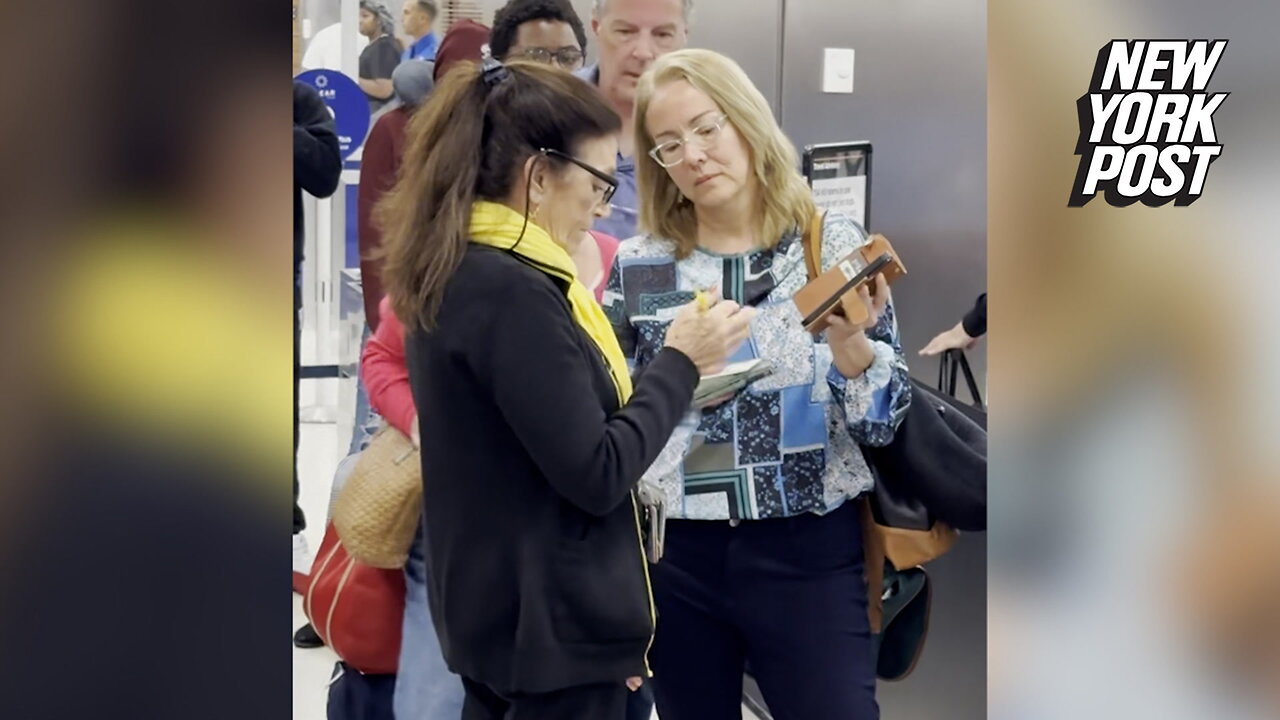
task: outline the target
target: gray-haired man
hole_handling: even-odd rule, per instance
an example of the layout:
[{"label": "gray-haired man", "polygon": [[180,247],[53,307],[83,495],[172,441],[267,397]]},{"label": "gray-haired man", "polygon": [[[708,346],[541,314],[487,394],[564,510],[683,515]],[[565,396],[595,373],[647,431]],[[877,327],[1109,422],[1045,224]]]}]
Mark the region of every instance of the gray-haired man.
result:
[{"label": "gray-haired man", "polygon": [[616,175],[620,185],[611,201],[611,215],[596,222],[596,230],[623,239],[636,235],[637,216],[634,161],[633,112],[638,79],[658,56],[684,48],[687,42],[689,21],[693,0],[594,0],[592,12],[591,27],[595,37],[598,57],[597,63],[580,71],[579,76],[598,86],[605,99],[623,121]]}]

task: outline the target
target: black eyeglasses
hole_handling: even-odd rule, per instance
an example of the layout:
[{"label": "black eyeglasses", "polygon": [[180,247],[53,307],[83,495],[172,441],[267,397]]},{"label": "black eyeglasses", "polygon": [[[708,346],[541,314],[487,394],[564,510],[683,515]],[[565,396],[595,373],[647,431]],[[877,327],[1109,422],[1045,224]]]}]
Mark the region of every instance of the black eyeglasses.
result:
[{"label": "black eyeglasses", "polygon": [[539,47],[533,47],[520,52],[516,57],[529,59],[533,61],[545,64],[553,63],[564,69],[573,70],[581,68],[584,60],[584,54],[580,49],[573,47],[565,47],[555,50]]},{"label": "black eyeglasses", "polygon": [[617,189],[618,181],[614,176],[607,174],[572,156],[557,150],[547,148],[543,148],[538,151],[546,156],[553,156],[568,161],[581,168],[606,184],[600,202],[605,205],[610,201]]}]

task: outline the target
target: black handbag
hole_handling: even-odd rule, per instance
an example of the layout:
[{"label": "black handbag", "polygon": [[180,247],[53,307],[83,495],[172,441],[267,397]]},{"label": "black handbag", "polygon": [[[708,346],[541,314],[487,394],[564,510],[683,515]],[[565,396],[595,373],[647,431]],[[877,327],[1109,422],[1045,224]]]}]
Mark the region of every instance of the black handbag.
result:
[{"label": "black handbag", "polygon": [[883,610],[882,631],[872,637],[877,677],[882,680],[895,681],[904,679],[913,671],[922,653],[928,630],[931,609],[932,589],[931,580],[924,568],[919,566],[898,570],[887,564],[883,581]]},{"label": "black handbag", "polygon": [[[986,430],[986,410],[972,370],[963,351],[958,348],[944,351],[940,359],[937,389],[956,400],[954,406]],[[973,404],[966,404],[958,400],[957,389],[958,372],[963,372],[967,388]]]},{"label": "black handbag", "polygon": [[[986,529],[986,414],[971,371],[962,353],[940,369],[938,391],[912,378],[912,403],[889,446],[861,448],[876,477],[876,489],[868,499],[870,515],[885,536],[885,528],[924,531],[943,526],[966,531],[981,531]],[[880,630],[873,638],[878,678],[898,681],[909,675],[919,660],[927,636],[932,597],[930,577],[922,566],[895,567],[891,560],[883,565]],[[957,370],[963,370],[975,405],[967,405],[954,397]]]}]

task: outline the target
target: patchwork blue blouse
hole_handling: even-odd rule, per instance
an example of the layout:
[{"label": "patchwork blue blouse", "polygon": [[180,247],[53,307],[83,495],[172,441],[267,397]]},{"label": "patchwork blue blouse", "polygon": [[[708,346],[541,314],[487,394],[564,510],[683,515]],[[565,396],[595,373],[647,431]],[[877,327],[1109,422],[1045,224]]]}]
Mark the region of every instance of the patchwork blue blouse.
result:
[{"label": "patchwork blue blouse", "polygon": [[[805,513],[824,513],[873,488],[873,479],[859,446],[885,446],[891,439],[910,402],[910,387],[892,302],[869,333],[876,357],[859,377],[845,378],[837,371],[824,336],[816,339],[804,330],[791,296],[808,281],[800,234],[792,232],[772,248],[727,257],[698,249],[684,260],[676,261],[673,242],[644,234],[621,243],[601,302],[635,371],[640,373],[664,345],[666,332],[679,307],[691,301],[696,291],[720,285],[724,297],[758,309],[749,338],[731,360],[763,358],[773,364],[773,374],[755,382],[720,407],[690,411],[644,478],[663,489],[671,517],[710,520],[783,518]],[[823,221],[822,262],[826,268],[867,242],[865,231],[851,219],[833,212]]]}]

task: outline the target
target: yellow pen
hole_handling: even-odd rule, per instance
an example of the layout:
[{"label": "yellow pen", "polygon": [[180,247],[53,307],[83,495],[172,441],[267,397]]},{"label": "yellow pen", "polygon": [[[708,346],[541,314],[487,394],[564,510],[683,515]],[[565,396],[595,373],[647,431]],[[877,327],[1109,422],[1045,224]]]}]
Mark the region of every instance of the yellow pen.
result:
[{"label": "yellow pen", "polygon": [[704,312],[708,309],[710,301],[709,295],[705,290],[700,290],[696,292],[695,296],[698,303],[699,312]]}]

